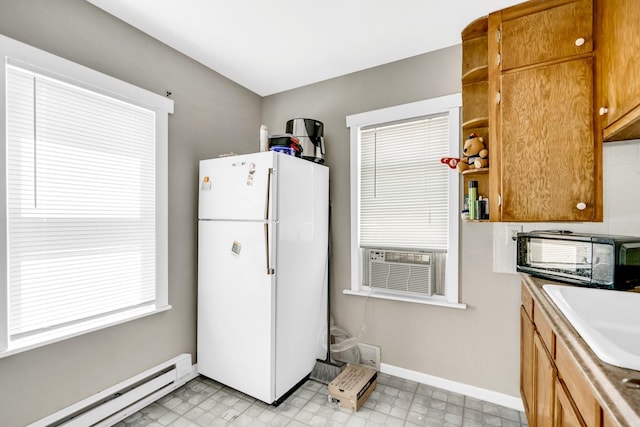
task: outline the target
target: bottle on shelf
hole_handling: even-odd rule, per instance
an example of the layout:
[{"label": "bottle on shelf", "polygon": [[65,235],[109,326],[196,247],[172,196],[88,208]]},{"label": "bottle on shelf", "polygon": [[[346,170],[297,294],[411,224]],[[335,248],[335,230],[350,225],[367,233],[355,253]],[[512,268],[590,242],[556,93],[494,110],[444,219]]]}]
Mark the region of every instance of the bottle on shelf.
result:
[{"label": "bottle on shelf", "polygon": [[476,220],[478,219],[476,207],[478,183],[478,181],[474,180],[470,180],[468,184],[469,188],[468,189],[468,195],[469,217],[470,220]]}]

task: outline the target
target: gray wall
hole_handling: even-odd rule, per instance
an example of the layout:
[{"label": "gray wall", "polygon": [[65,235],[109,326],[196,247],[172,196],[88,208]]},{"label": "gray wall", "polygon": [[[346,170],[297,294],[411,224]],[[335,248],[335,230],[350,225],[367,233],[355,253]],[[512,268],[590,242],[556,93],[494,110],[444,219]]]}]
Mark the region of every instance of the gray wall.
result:
[{"label": "gray wall", "polygon": [[287,120],[294,117],[310,117],[324,122],[333,209],[332,234],[333,238],[332,311],[336,324],[356,336],[364,322],[366,328],[361,342],[381,346],[382,362],[414,371],[484,388],[513,396],[518,396],[519,366],[519,282],[517,276],[492,273],[492,224],[464,223],[461,229],[460,287],[461,301],[470,306],[464,310],[344,295],[341,290],[350,288],[349,241],[350,232],[349,135],[344,118],[348,115],[454,93],[461,90],[461,54],[460,45],[267,97],[263,100],[263,122],[269,126],[270,132],[282,132]]},{"label": "gray wall", "polygon": [[175,102],[175,112],[169,120],[169,301],[173,308],[169,311],[5,358],[0,359],[0,426],[22,426],[78,401],[181,353],[190,353],[196,358],[196,249],[197,161],[231,151],[243,153],[257,150],[262,98],[182,55],[82,0],[0,0],[0,33],[115,77],[160,94],[170,91]]}]

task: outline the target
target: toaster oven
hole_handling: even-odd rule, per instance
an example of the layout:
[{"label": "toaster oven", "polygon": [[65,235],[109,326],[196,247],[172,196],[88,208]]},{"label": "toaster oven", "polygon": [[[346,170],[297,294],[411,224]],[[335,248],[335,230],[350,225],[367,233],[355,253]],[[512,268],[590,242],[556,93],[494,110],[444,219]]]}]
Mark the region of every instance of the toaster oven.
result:
[{"label": "toaster oven", "polygon": [[516,265],[517,271],[544,278],[586,286],[622,290],[626,290],[640,285],[640,237],[618,236],[574,233],[566,231],[534,231],[517,234],[517,248]]}]

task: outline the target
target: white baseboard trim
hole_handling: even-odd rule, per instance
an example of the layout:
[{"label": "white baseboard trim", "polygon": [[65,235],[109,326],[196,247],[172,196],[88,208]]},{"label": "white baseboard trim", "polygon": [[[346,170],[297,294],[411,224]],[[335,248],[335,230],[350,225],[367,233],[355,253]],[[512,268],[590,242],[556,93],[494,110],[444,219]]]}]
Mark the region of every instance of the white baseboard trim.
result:
[{"label": "white baseboard trim", "polygon": [[467,396],[520,411],[524,411],[524,407],[521,398],[516,397],[474,386],[450,380],[387,364],[381,362],[380,371],[383,373],[424,384]]}]

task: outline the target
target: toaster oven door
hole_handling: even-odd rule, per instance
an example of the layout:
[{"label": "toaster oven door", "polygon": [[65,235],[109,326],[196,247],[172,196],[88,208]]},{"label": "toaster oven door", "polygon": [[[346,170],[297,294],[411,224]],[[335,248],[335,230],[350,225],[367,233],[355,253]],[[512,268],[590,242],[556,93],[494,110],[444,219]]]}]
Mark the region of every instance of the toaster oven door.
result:
[{"label": "toaster oven door", "polygon": [[[569,280],[574,283],[590,284],[592,279],[594,254],[594,246],[598,246],[589,241],[584,241],[542,238],[526,236],[518,239],[518,246],[517,269],[521,271],[561,280]],[[600,254],[600,249],[595,251]]]},{"label": "toaster oven door", "polygon": [[527,261],[530,266],[538,268],[553,269],[557,269],[565,271],[576,271],[591,268],[592,254],[592,246],[591,242],[572,241],[540,238],[531,238],[528,243],[528,254]]}]

